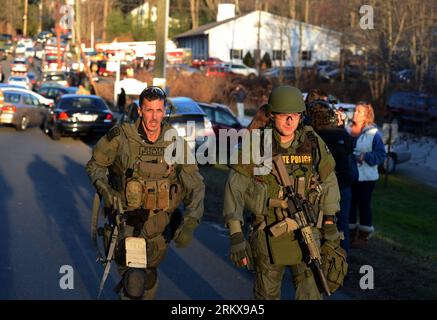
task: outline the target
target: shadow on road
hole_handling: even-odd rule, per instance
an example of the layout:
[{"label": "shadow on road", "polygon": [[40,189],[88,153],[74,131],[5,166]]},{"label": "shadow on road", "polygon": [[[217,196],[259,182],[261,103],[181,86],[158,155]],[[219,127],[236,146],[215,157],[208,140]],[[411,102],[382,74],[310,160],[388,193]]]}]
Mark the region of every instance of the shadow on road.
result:
[{"label": "shadow on road", "polygon": [[[86,175],[83,166],[68,157],[64,157],[66,164],[67,174],[63,174],[54,166],[43,159],[38,155],[34,155],[34,159],[29,165],[27,170],[29,176],[33,182],[37,200],[41,209],[57,226],[61,231],[59,235],[64,245],[66,252],[71,258],[75,272],[81,279],[89,296],[95,296],[96,294],[99,280],[96,273],[96,265],[92,256],[94,252],[91,248],[90,234],[88,229],[85,229],[82,220],[83,215],[79,211],[75,197],[77,196],[86,203],[91,204],[92,195],[88,196],[83,196],[78,188],[78,185],[86,189],[90,189],[85,184],[86,178],[81,175]],[[89,215],[88,211],[85,215]],[[68,261],[64,264],[69,264]]]},{"label": "shadow on road", "polygon": [[10,242],[11,238],[10,229],[11,227],[8,215],[9,213],[7,206],[10,199],[12,198],[13,192],[0,170],[0,212],[1,216],[0,231],[0,282],[1,286],[0,293],[0,299],[10,299],[13,295],[13,283],[12,264],[10,252],[11,248]]}]

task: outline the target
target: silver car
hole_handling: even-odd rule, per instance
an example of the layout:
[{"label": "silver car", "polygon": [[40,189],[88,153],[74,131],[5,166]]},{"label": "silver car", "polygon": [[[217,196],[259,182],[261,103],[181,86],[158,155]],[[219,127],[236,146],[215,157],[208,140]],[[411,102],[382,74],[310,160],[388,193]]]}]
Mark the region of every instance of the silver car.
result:
[{"label": "silver car", "polygon": [[28,126],[37,126],[41,127],[48,115],[49,108],[39,102],[37,98],[27,93],[12,89],[0,89],[3,93],[4,101],[0,109],[0,124],[13,125],[17,130],[22,131],[26,130]]}]

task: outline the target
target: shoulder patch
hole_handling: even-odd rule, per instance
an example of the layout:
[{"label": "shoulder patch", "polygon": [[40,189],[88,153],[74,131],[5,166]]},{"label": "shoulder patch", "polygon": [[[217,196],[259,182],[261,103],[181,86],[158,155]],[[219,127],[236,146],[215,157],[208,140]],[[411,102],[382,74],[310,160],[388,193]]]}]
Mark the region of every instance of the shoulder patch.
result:
[{"label": "shoulder patch", "polygon": [[118,126],[116,126],[111,129],[110,130],[106,135],[106,137],[109,142],[114,138],[115,138],[115,137],[120,135],[120,130]]}]

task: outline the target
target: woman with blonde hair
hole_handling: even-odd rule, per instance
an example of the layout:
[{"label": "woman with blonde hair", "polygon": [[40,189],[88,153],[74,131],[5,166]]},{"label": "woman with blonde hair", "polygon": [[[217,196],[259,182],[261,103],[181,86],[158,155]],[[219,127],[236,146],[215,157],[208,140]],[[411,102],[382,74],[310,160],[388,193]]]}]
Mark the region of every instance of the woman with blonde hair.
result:
[{"label": "woman with blonde hair", "polygon": [[[378,170],[378,165],[385,161],[386,153],[382,138],[374,122],[374,111],[372,105],[365,102],[360,102],[356,104],[352,125],[348,129],[349,133],[354,137],[354,162],[352,168],[355,169],[355,180],[352,185],[352,192],[351,207],[349,219],[349,224],[352,248],[362,248],[366,247],[369,237],[374,230],[372,223],[371,200],[373,190],[379,177]],[[359,212],[359,223],[357,219],[357,209]]]}]

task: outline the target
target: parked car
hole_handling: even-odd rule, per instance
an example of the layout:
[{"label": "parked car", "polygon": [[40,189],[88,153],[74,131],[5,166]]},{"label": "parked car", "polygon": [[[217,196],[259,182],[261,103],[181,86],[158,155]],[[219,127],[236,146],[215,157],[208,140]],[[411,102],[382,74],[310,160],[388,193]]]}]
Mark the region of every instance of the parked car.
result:
[{"label": "parked car", "polygon": [[52,99],[57,102],[61,96],[65,94],[76,94],[78,90],[78,87],[65,87],[57,85],[56,85],[52,83],[50,84],[44,85],[36,91],[39,93],[39,94],[47,98]]},{"label": "parked car", "polygon": [[24,45],[26,49],[27,48],[33,48],[34,44],[33,40],[30,38],[23,38],[18,41],[19,46],[20,45]]},{"label": "parked car", "polygon": [[51,32],[47,31],[43,31],[39,33],[37,38],[37,42],[42,43],[44,43],[54,35]]},{"label": "parked car", "polygon": [[388,98],[387,109],[398,123],[400,130],[412,129],[414,130],[419,129],[423,131],[422,133],[427,133],[431,132],[437,123],[437,96],[428,95],[418,92],[395,92]]},{"label": "parked car", "polygon": [[103,135],[114,125],[116,121],[112,113],[102,98],[95,95],[86,95],[66,94],[61,97],[45,123],[44,128],[54,140],[58,140],[63,136],[75,136],[94,135],[99,136]]},{"label": "parked car", "polygon": [[0,110],[0,123],[15,126],[17,130],[22,131],[26,130],[28,126],[34,125],[41,126],[47,118],[50,110],[44,105],[39,102],[37,98],[28,93],[12,88],[1,88],[4,98],[4,102]]},{"label": "parked car", "polygon": [[[340,79],[341,75],[340,70],[338,67],[334,67],[328,66],[318,73],[318,76],[319,80],[333,82]],[[348,79],[355,78],[359,78],[362,74],[362,72],[359,67],[355,66],[345,66],[344,73],[345,78],[350,78]]]},{"label": "parked car", "polygon": [[26,50],[26,46],[23,44],[18,44],[15,48],[15,54],[16,56],[23,55],[24,55]]},{"label": "parked car", "polygon": [[214,77],[227,78],[231,78],[236,76],[236,74],[232,73],[230,69],[224,66],[218,65],[214,66],[207,66],[205,69],[205,75],[208,77]]},{"label": "parked car", "polygon": [[28,77],[26,76],[10,76],[8,79],[8,83],[14,85],[20,86],[22,87],[30,90],[32,86],[30,81]]},{"label": "parked car", "polygon": [[278,79],[281,77],[285,80],[294,80],[295,78],[295,68],[293,67],[276,67],[268,69],[263,73],[264,77],[268,79]]},{"label": "parked car", "polygon": [[26,48],[25,53],[25,57],[29,58],[33,58],[35,55],[35,49],[31,47],[27,47],[29,48]]},{"label": "parked car", "polygon": [[314,66],[316,67],[317,73],[319,73],[325,71],[325,69],[329,68],[333,69],[338,68],[338,62],[334,61],[326,60],[320,60],[316,62]]},{"label": "parked car", "polygon": [[243,64],[233,63],[224,63],[222,65],[228,68],[233,73],[249,77],[250,78],[255,78],[257,75],[258,77],[258,72],[256,69],[252,68],[249,67]]},{"label": "parked car", "polygon": [[25,59],[16,58],[12,63],[11,66],[11,72],[27,72],[28,70],[28,66]]},{"label": "parked car", "polygon": [[14,88],[14,91],[29,94],[33,97],[37,99],[39,102],[39,104],[46,106],[44,107],[52,108],[54,105],[54,100],[49,98],[47,98],[31,90],[20,87],[13,85],[6,84],[2,84],[2,86],[0,86],[0,90],[1,88],[10,89]]},{"label": "parked car", "polygon": [[230,108],[225,105],[216,103],[211,103],[199,102],[198,104],[206,114],[209,120],[211,121],[213,130],[217,138],[219,137],[219,129],[234,129],[239,130],[244,128],[244,127],[230,109]]},{"label": "parked car", "polygon": [[[238,131],[246,127],[241,123],[228,106],[222,104],[214,103],[209,103],[199,102],[199,105],[203,110],[206,114],[209,120],[211,121],[213,130],[216,138],[216,147],[217,155],[224,152],[219,148],[225,146],[220,146],[220,129],[229,130],[234,129]],[[226,149],[227,153],[227,158],[229,162],[230,156],[235,149],[236,145],[242,141],[241,136],[237,136],[239,137],[233,141],[231,137],[228,141]]]},{"label": "parked car", "polygon": [[[397,123],[395,122],[391,124],[384,123],[381,130],[379,130],[384,142],[386,153],[387,151],[387,156],[383,164],[379,166],[380,172],[386,172],[391,173],[395,172],[396,168],[398,164],[404,163],[410,160],[412,155],[409,146],[408,141],[404,139],[401,139],[398,133]],[[389,141],[391,141],[390,148],[388,145]],[[390,134],[390,130],[392,131]]]},{"label": "parked car", "polygon": [[63,72],[54,71],[52,72],[47,72],[43,73],[42,78],[42,84],[45,82],[55,82],[62,86],[68,86],[68,78],[67,74]]},{"label": "parked car", "polygon": [[194,59],[192,62],[192,67],[197,68],[212,66],[224,63],[221,59],[213,57],[210,57],[206,59]]}]

